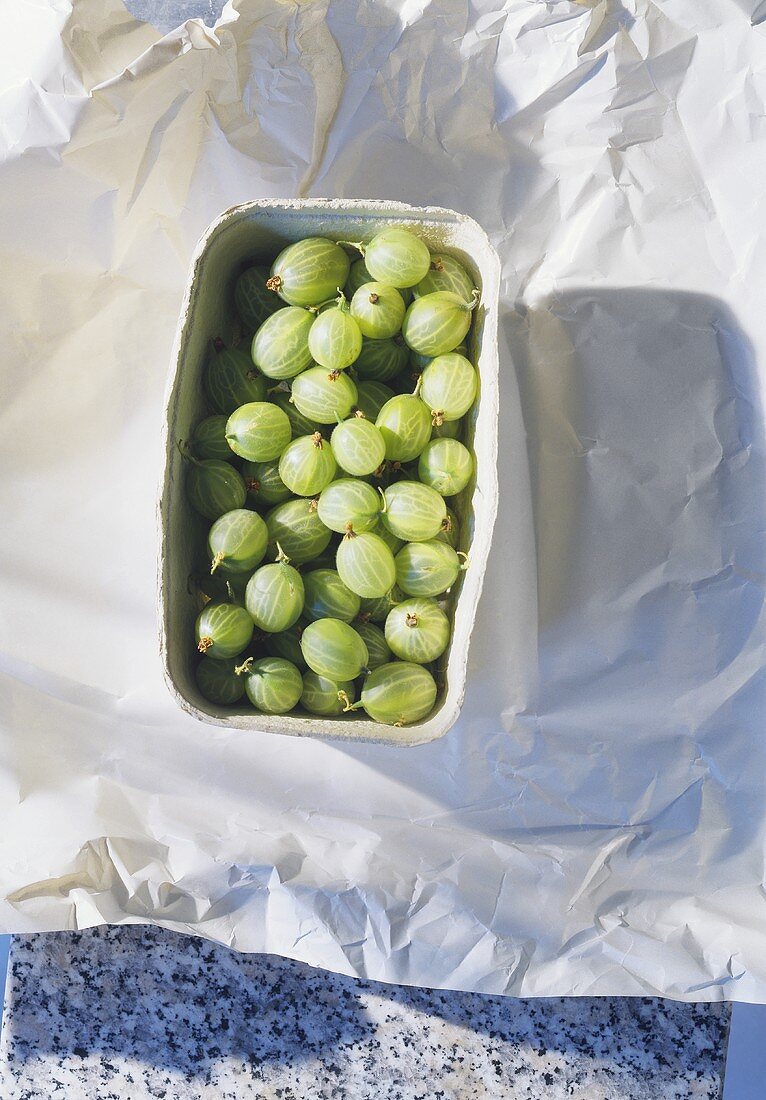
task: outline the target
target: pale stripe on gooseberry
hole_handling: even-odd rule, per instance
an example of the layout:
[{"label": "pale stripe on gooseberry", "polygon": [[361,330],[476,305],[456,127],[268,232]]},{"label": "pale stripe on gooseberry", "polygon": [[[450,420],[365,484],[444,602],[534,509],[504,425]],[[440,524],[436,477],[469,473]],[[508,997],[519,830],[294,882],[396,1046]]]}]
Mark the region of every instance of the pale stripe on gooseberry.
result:
[{"label": "pale stripe on gooseberry", "polygon": [[402,333],[407,344],[411,349],[423,355],[433,357],[453,351],[464,339],[470,328],[472,312],[477,299],[467,303],[451,292],[444,291],[429,294],[415,300],[408,309],[402,324]]},{"label": "pale stripe on gooseberry", "polygon": [[431,263],[431,257],[427,247],[421,239],[402,227],[393,227],[382,230],[374,236],[364,249],[365,264],[373,279],[395,287],[408,288],[417,285],[427,274]]},{"label": "pale stripe on gooseberry", "polygon": [[320,424],[334,424],[348,416],[357,401],[357,390],[353,381],[343,372],[328,371],[325,367],[313,367],[303,372],[292,381],[291,399],[303,415]]},{"label": "pale stripe on gooseberry", "polygon": [[454,583],[460,572],[460,560],[455,550],[448,544],[440,540],[433,539],[425,542],[408,543],[398,553],[395,558],[396,582],[403,591],[414,596],[436,596],[448,590]]},{"label": "pale stripe on gooseberry", "polygon": [[313,322],[308,337],[308,345],[311,357],[320,365],[330,370],[344,370],[356,361],[362,348],[362,334],[356,322],[349,312],[345,298],[341,295],[338,305],[320,313]]},{"label": "pale stripe on gooseberry", "polygon": [[190,441],[191,449],[195,457],[201,460],[209,459],[234,463],[236,459],[225,437],[225,430],[228,417],[222,414],[215,414],[204,419],[196,425],[191,435]]},{"label": "pale stripe on gooseberry", "polygon": [[273,263],[267,285],[268,289],[277,293],[286,301],[293,305],[304,306],[318,306],[336,294],[339,287],[343,287],[349,275],[350,261],[345,251],[337,244],[324,238],[312,237],[295,242],[282,250]]},{"label": "pale stripe on gooseberry", "polygon": [[215,460],[193,461],[186,475],[186,493],[193,507],[202,515],[211,520],[215,520],[230,510],[240,508],[245,504],[246,496],[245,482],[239,473],[227,462]]},{"label": "pale stripe on gooseberry", "polygon": [[[269,399],[286,414],[290,423],[293,438],[312,434],[323,426],[303,415],[291,399],[291,394],[289,389],[282,390],[278,389],[270,395]],[[286,386],[287,382],[282,384]]]},{"label": "pale stripe on gooseberry", "polygon": [[319,568],[306,573],[303,578],[305,594],[303,614],[307,620],[312,621],[322,618],[333,618],[350,623],[360,612],[360,597],[349,589],[335,569]]},{"label": "pale stripe on gooseberry", "polygon": [[309,669],[303,676],[303,689],[300,701],[302,706],[311,714],[328,717],[341,714],[348,704],[356,699],[356,688],[352,680],[342,681],[332,680],[321,676]]},{"label": "pale stripe on gooseberry", "polygon": [[384,382],[394,378],[407,367],[408,359],[408,350],[400,338],[393,338],[373,340],[365,337],[362,342],[362,346],[354,365],[357,376],[363,380],[374,380]]},{"label": "pale stripe on gooseberry", "polygon": [[465,356],[454,353],[448,353],[435,357],[422,373],[420,381],[419,395],[423,401],[432,411],[433,424],[438,427],[445,421],[456,421],[471,408],[477,393],[477,376],[474,367]]},{"label": "pale stripe on gooseberry", "polygon": [[421,281],[414,289],[414,298],[422,297],[429,293],[441,291],[448,291],[454,293],[463,300],[470,301],[475,289],[475,284],[463,265],[452,256],[442,253],[431,256],[429,270]]},{"label": "pale stripe on gooseberry", "polygon": [[372,670],[387,662],[391,659],[391,651],[386,641],[384,630],[370,622],[356,622],[354,627],[363,639],[368,649],[368,658],[367,667]]},{"label": "pale stripe on gooseberry", "polygon": [[249,699],[260,712],[270,714],[284,714],[294,709],[298,703],[303,689],[303,683],[300,671],[288,660],[278,657],[265,657],[250,663],[245,673],[245,686]]},{"label": "pale stripe on gooseberry", "polygon": [[232,450],[241,457],[251,461],[267,461],[278,457],[292,437],[292,433],[289,421],[285,413],[271,402],[261,401],[248,403],[241,406],[232,413],[227,421],[226,438]]},{"label": "pale stripe on gooseberry", "polygon": [[336,557],[337,570],[346,585],[359,596],[368,598],[383,596],[391,589],[396,579],[396,568],[391,550],[379,536],[369,531],[358,534],[349,528],[337,550]]},{"label": "pale stripe on gooseberry", "polygon": [[429,485],[444,497],[454,496],[466,487],[472,477],[474,465],[471,453],[459,440],[447,438],[438,438],[430,441],[421,453],[418,464],[418,476],[422,482]]},{"label": "pale stripe on gooseberry", "polygon": [[206,394],[211,405],[216,412],[229,416],[235,409],[249,402],[264,400],[266,395],[266,380],[254,365],[249,353],[239,348],[226,349],[222,346],[213,353],[204,370],[203,383]]},{"label": "pale stripe on gooseberry", "polygon": [[223,575],[250,572],[255,569],[265,555],[268,539],[268,533],[265,522],[256,512],[246,509],[234,509],[219,517],[213,524],[208,535],[208,550],[211,560],[211,573],[220,568]]},{"label": "pale stripe on gooseberry", "polygon": [[361,697],[361,704],[373,720],[386,724],[401,726],[420,720],[428,715],[433,708],[437,693],[436,683],[430,673],[420,665],[408,662],[394,661],[385,664],[370,673],[363,683]]},{"label": "pale stripe on gooseberry", "polygon": [[355,293],[351,301],[351,313],[363,336],[378,340],[393,337],[400,329],[405,316],[406,308],[401,295],[394,287],[373,281],[362,285]]},{"label": "pale stripe on gooseberry", "polygon": [[322,676],[335,681],[354,680],[366,666],[368,658],[367,648],[362,638],[350,625],[337,619],[326,618],[314,621],[306,626],[301,637],[301,646],[304,659],[311,670]]},{"label": "pale stripe on gooseberry", "polygon": [[279,476],[279,459],[258,463],[243,461],[241,471],[247,489],[248,499],[252,504],[270,506],[280,503],[291,498],[292,494]]},{"label": "pale stripe on gooseberry", "polygon": [[307,497],[317,495],[332,481],[338,468],[329,442],[325,440],[319,431],[310,436],[300,437],[291,441],[284,449],[279,461],[279,475],[285,485],[296,495]]},{"label": "pale stripe on gooseberry", "polygon": [[408,542],[417,541],[425,541],[436,537],[446,516],[446,505],[442,497],[430,486],[412,481],[400,481],[389,486],[384,492],[384,507],[381,518],[384,525],[398,538]]},{"label": "pale stripe on gooseberry", "polygon": [[255,334],[252,343],[252,359],[263,374],[272,379],[287,379],[292,378],[311,365],[312,359],[309,343],[310,335],[315,319],[312,313],[300,307],[288,306],[277,311],[262,324]]},{"label": "pale stripe on gooseberry", "polygon": [[376,420],[376,425],[383,436],[386,446],[386,458],[391,461],[405,462],[417,458],[431,437],[431,416],[427,407],[418,397],[412,394],[399,394],[390,399],[382,408]]},{"label": "pale stripe on gooseberry", "polygon": [[373,527],[378,521],[382,503],[380,495],[368,482],[351,478],[340,478],[326,487],[320,495],[317,510],[319,518],[325,526],[338,533],[344,534],[350,524],[358,534]]},{"label": "pale stripe on gooseberry", "polygon": [[297,564],[302,564],[315,558],[325,550],[330,541],[331,531],[321,520],[317,513],[317,504],[314,499],[299,498],[290,500],[276,506],[267,513],[265,518],[269,534],[269,548],[275,557],[278,543],[290,560]]},{"label": "pale stripe on gooseberry", "polygon": [[334,456],[339,466],[346,472],[355,476],[366,476],[371,474],[383,463],[386,448],[385,441],[379,429],[363,415],[359,414],[336,425],[331,436],[331,445]]},{"label": "pale stripe on gooseberry", "polygon": [[355,407],[369,420],[374,423],[384,405],[395,396],[395,392],[388,386],[378,381],[360,381],[357,386],[358,394]]},{"label": "pale stripe on gooseberry", "polygon": [[253,622],[259,629],[275,633],[287,630],[296,623],[302,612],[304,601],[304,587],[302,578],[295,568],[285,559],[277,562],[261,566],[249,580],[245,593],[245,606]]},{"label": "pale stripe on gooseberry", "polygon": [[243,678],[236,673],[237,661],[232,658],[227,660],[215,659],[207,656],[202,658],[195,671],[195,678],[197,686],[205,699],[217,705],[232,705],[238,702],[245,693],[245,686]]},{"label": "pale stripe on gooseberry", "polygon": [[443,654],[449,644],[450,632],[449,619],[433,598],[413,598],[405,601],[390,610],[385,623],[385,639],[392,652],[400,659],[424,664],[435,660]]},{"label": "pale stripe on gooseberry", "polygon": [[236,656],[242,652],[252,640],[253,624],[246,610],[234,603],[209,603],[198,616],[195,627],[195,635],[199,652],[215,659],[223,659]]},{"label": "pale stripe on gooseberry", "polygon": [[280,307],[280,300],[265,286],[269,275],[268,268],[255,265],[245,270],[239,277],[235,285],[234,299],[236,308],[246,328],[255,330],[273,313]]}]

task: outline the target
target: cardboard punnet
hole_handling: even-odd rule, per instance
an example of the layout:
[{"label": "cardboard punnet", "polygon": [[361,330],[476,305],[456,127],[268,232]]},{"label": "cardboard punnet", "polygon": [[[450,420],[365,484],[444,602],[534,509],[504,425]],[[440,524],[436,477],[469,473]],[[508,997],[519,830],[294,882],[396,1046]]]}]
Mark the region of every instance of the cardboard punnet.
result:
[{"label": "cardboard punnet", "polygon": [[[267,199],[232,207],[215,220],[201,238],[195,250],[173,350],[165,416],[165,466],[159,509],[160,537],[159,579],[160,643],[166,682],[180,707],[201,721],[223,726],[302,736],[333,737],[402,745],[420,744],[444,735],[458,718],[465,690],[469,644],[484,575],[497,507],[498,333],[499,260],[483,229],[471,218],[450,210],[373,200]],[[447,501],[461,520],[460,548],[469,555],[469,565],[458,582],[452,639],[439,676],[441,684],[434,711],[424,720],[402,728],[374,723],[358,710],[330,720],[298,712],[282,717],[255,712],[246,702],[231,708],[214,706],[202,697],[193,678],[197,658],[192,639],[199,603],[189,579],[199,568],[199,547],[204,544],[206,521],[194,512],[184,491],[185,461],[177,443],[188,439],[195,423],[208,413],[201,380],[213,337],[221,336],[227,343],[238,327],[232,298],[235,278],[251,262],[267,263],[289,242],[317,235],[341,241],[368,241],[378,230],[391,225],[406,225],[425,240],[432,252],[446,251],[460,260],[471,273],[481,293],[470,335],[469,353],[480,374],[479,398],[467,417],[464,440],[476,458],[474,478],[462,495]]]}]

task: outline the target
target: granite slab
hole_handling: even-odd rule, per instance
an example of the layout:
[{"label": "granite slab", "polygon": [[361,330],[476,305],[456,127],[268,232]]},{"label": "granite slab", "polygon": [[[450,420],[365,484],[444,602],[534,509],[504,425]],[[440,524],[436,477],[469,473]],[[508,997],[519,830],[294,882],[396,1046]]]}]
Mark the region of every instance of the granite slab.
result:
[{"label": "granite slab", "polygon": [[522,1000],[480,994],[401,987],[341,976],[271,955],[241,955],[210,942],[144,926],[124,926],[13,938],[0,1055],[0,1095],[5,1100],[238,1100],[244,1096],[268,1100],[544,1100],[718,1100],[721,1094],[730,1008],[724,1004],[688,1004],[648,998]]}]

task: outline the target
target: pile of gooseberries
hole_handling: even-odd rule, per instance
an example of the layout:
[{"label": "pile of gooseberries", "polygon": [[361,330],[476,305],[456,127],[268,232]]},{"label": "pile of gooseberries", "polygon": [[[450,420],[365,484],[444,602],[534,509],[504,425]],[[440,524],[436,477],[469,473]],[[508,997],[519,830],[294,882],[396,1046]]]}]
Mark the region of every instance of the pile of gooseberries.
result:
[{"label": "pile of gooseberries", "polygon": [[390,227],[363,244],[313,237],[288,244],[270,266],[248,265],[235,280],[234,300],[241,327],[229,347],[216,337],[202,377],[209,414],[195,425],[182,450],[187,463],[186,490],[190,503],[210,524],[195,580],[201,607],[196,622],[196,682],[202,697],[219,707],[239,708],[246,700],[260,713],[335,716],[362,708],[376,722],[402,726],[426,718],[434,707],[450,641],[456,586],[467,562],[458,519],[474,473],[473,454],[461,439],[465,417],[477,399],[478,377],[465,344],[479,295],[465,266],[452,255],[432,255],[423,240],[404,227]]}]

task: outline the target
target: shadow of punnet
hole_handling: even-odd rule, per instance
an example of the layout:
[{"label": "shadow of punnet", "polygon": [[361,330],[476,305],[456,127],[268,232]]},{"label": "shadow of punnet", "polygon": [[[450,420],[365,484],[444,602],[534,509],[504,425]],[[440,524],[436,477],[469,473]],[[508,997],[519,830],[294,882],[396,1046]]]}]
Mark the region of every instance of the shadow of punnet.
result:
[{"label": "shadow of punnet", "polygon": [[[668,290],[582,288],[569,290],[520,311],[511,326],[510,341],[519,376],[528,435],[538,561],[540,693],[533,711],[536,724],[576,750],[590,750],[595,739],[613,764],[610,785],[590,791],[589,805],[624,806],[627,820],[650,782],[657,784],[645,810],[658,812],[682,793],[686,798],[685,828],[693,829],[700,813],[701,779],[719,787],[737,844],[752,834],[762,816],[754,788],[741,779],[744,739],[766,703],[764,678],[750,662],[762,609],[766,560],[766,472],[763,413],[751,347],[730,308],[714,297]],[[766,762],[753,737],[752,771],[762,773]],[[576,789],[576,769],[568,781]]]},{"label": "shadow of punnet", "polygon": [[24,1063],[54,1053],[57,1059],[83,1059],[89,1056],[125,1056],[157,1069],[169,1069],[199,1080],[210,1076],[223,1059],[233,1059],[250,1069],[271,1063],[295,1064],[309,1058],[330,1058],[337,1046],[358,1042],[369,1036],[373,1029],[349,979],[328,980],[326,973],[273,955],[244,955],[212,942],[151,927],[123,926],[16,939],[11,962],[13,1060]]},{"label": "shadow of punnet", "polygon": [[766,557],[756,491],[764,486],[763,417],[750,345],[730,310],[719,300],[697,294],[628,288],[623,290],[583,289],[560,294],[524,311],[513,342],[529,435],[538,549],[541,631],[576,611],[621,603],[625,611],[663,585],[698,586],[731,564],[731,571],[762,576]]}]

